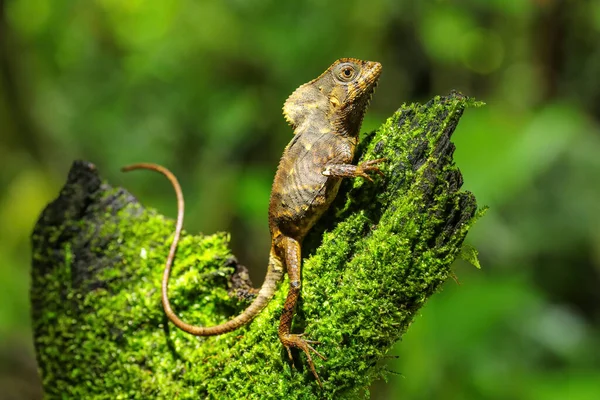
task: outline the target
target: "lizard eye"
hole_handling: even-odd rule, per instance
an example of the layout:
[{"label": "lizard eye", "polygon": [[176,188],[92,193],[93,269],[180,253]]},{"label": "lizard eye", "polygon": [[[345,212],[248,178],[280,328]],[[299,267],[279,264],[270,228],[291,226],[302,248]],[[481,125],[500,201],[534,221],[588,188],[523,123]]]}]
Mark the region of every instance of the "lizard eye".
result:
[{"label": "lizard eye", "polygon": [[348,65],[343,65],[339,70],[337,74],[338,78],[343,82],[348,82],[352,80],[355,77],[356,73],[356,69],[351,65],[346,64]]}]

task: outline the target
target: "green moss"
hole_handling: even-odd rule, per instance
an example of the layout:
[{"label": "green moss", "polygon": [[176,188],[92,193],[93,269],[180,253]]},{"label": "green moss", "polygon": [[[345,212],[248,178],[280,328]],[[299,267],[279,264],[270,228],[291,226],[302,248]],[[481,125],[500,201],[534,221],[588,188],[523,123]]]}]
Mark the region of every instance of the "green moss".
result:
[{"label": "green moss", "polygon": [[[446,97],[438,97],[425,105],[405,105],[376,131],[365,138],[360,148],[364,159],[386,157],[385,178],[377,178],[375,184],[358,180],[346,180],[336,203],[305,243],[302,296],[294,328],[321,342],[317,349],[329,358],[315,362],[324,384],[321,390],[306,367],[304,354],[297,354],[293,370],[277,337],[278,320],[287,291],[287,279],[267,307],[251,324],[234,332],[217,337],[199,338],[183,333],[165,320],[160,301],[160,281],[174,223],[132,201],[125,192],[105,186],[95,191],[82,217],[65,212],[65,219],[52,225],[44,214],[34,235],[34,262],[32,294],[36,349],[48,397],[91,398],[275,398],[367,398],[369,384],[383,375],[384,356],[407,328],[417,311],[447,278],[477,209],[473,195],[459,191],[461,177],[452,160],[452,147],[449,138],[465,107],[477,104],[457,93]],[[230,257],[227,233],[207,236],[182,236],[169,289],[173,305],[184,321],[208,326],[224,322],[247,305],[228,295],[228,283],[233,270],[225,261]],[[128,205],[118,209],[105,206],[118,198]]]}]

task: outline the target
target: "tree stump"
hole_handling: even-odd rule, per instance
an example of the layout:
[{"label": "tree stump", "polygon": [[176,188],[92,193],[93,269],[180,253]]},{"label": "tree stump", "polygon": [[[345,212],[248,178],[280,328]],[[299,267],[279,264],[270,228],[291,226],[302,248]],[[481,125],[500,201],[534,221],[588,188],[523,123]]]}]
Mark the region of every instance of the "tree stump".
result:
[{"label": "tree stump", "polygon": [[[404,105],[375,132],[365,135],[358,152],[362,159],[388,158],[382,169],[386,177],[375,177],[375,184],[358,179],[346,179],[334,204],[306,240],[303,250],[303,287],[294,327],[322,343],[316,347],[328,360],[314,360],[324,388],[320,388],[306,365],[305,356],[296,352],[291,364],[277,337],[277,327],[287,289],[287,278],[267,307],[248,326],[221,336],[200,338],[181,332],[166,320],[160,301],[161,275],[175,223],[138,203],[132,195],[103,181],[92,163],[75,161],[59,197],[45,208],[33,232],[33,261],[31,299],[36,351],[45,392],[49,397],[130,399],[267,398],[365,398],[371,383],[385,374],[385,355],[400,338],[420,308],[451,274],[450,268],[478,211],[474,195],[460,190],[463,179],[453,160],[454,145],[449,141],[465,108],[478,103],[454,91],[449,96],[437,97],[426,104]],[[235,290],[250,285],[243,270],[229,251],[227,233],[204,236],[182,235],[170,282],[170,295],[175,311],[187,322],[203,325],[220,324],[240,312],[250,301],[234,294]]]}]

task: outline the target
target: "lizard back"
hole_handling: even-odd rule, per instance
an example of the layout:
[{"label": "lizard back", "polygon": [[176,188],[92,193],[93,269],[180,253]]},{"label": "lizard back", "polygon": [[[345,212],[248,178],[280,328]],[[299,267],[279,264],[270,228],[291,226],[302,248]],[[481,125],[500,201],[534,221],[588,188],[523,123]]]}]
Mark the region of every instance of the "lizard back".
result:
[{"label": "lizard back", "polygon": [[334,161],[342,163],[350,163],[353,157],[355,145],[353,141],[335,134],[328,128],[315,129],[311,128],[297,134],[285,150],[276,173],[270,199],[269,212],[269,222],[272,229],[276,228],[286,236],[302,239],[327,209],[337,194],[342,178],[324,176],[322,172],[328,162]]}]

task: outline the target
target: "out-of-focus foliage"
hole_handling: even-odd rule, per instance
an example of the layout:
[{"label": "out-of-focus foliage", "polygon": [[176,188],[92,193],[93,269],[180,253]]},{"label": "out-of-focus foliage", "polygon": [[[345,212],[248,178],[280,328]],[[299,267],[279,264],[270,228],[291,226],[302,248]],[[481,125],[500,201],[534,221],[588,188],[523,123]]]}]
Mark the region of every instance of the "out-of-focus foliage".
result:
[{"label": "out-of-focus foliage", "polygon": [[481,271],[458,262],[456,268],[461,287],[452,282],[427,305],[397,348],[398,358],[389,361],[390,381],[373,387],[373,398],[433,399],[596,399],[600,391],[600,80],[600,3],[596,1],[537,0],[437,1],[382,0],[333,2],[101,0],[94,1],[40,0],[0,0],[0,342],[6,348],[24,346],[22,357],[0,350],[0,393],[22,393],[30,368],[21,368],[31,356],[28,302],[29,233],[42,207],[56,195],[73,158],[92,160],[112,183],[120,182],[146,202],[173,216],[176,203],[168,185],[152,173],[121,176],[119,166],[136,161],[152,161],[167,165],[180,177],[187,199],[186,228],[193,231],[231,230],[234,250],[260,283],[269,245],[266,212],[271,181],[280,153],[292,134],[279,112],[284,100],[297,86],[315,77],[338,57],[349,56],[380,61],[385,69],[363,130],[373,129],[403,101],[425,100],[455,88],[486,102],[487,107],[467,111],[456,133],[456,159],[463,172],[465,183],[490,210],[473,230],[468,240],[480,251]]}]

